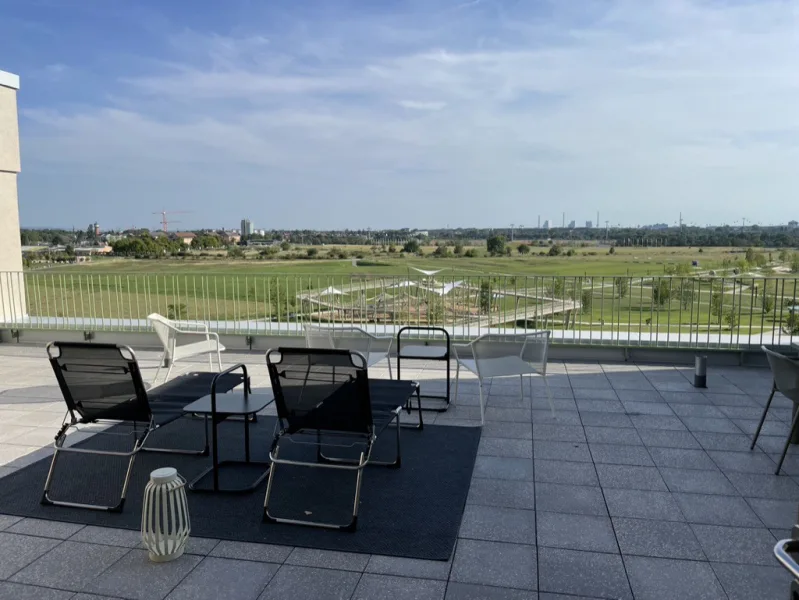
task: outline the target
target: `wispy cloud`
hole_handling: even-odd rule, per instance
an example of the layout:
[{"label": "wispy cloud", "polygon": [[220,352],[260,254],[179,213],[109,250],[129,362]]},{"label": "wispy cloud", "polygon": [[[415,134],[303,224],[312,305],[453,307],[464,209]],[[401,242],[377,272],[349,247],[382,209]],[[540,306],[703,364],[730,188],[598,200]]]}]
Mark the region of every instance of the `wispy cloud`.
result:
[{"label": "wispy cloud", "polygon": [[[799,54],[797,9],[782,0],[727,3],[698,0],[599,0],[529,3],[475,0],[458,5],[458,12],[415,3],[388,11],[280,16],[280,28],[242,23],[239,31],[177,30],[164,41],[167,50],[106,82],[115,100],[84,108],[29,107],[24,111],[27,159],[43,166],[65,164],[84,172],[111,167],[144,176],[168,163],[175,182],[213,164],[245,206],[254,193],[236,182],[258,180],[251,169],[260,168],[273,197],[301,198],[320,207],[312,213],[295,211],[297,204],[276,204],[274,213],[284,225],[357,225],[328,207],[338,200],[360,208],[359,224],[380,226],[393,216],[375,213],[374,194],[403,207],[404,224],[453,222],[452,205],[466,224],[485,218],[484,206],[490,202],[492,215],[538,212],[555,203],[575,217],[592,214],[599,204],[611,220],[664,220],[664,212],[680,210],[704,211],[703,222],[734,206],[737,212],[754,202],[756,182],[762,182],[773,201],[758,209],[776,221],[799,191],[799,146],[791,142],[798,127],[794,57]],[[200,191],[204,211],[228,212]]]}]

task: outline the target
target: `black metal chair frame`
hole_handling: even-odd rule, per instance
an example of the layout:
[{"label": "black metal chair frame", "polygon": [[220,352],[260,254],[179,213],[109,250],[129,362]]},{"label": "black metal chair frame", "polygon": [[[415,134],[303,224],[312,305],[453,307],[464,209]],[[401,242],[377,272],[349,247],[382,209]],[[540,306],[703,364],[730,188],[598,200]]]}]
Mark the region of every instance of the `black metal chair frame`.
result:
[{"label": "black metal chair frame", "polygon": [[[409,403],[408,397],[394,407],[376,407],[371,404],[366,358],[358,352],[340,349],[279,348],[267,352],[266,359],[278,414],[278,420],[270,452],[271,466],[264,503],[263,521],[273,523],[285,523],[349,531],[355,531],[357,527],[358,513],[364,468],[368,465],[376,465],[398,469],[401,465],[401,412]],[[350,430],[325,429],[324,424],[316,421],[314,427],[308,428],[291,424],[296,417],[287,406],[281,381],[281,366],[284,356],[305,356],[348,357],[357,375],[350,382],[353,386],[352,406],[357,406],[362,413],[357,416],[368,421],[369,425],[361,432],[355,427]],[[351,520],[345,524],[278,517],[270,513],[269,506],[277,465],[286,465],[354,471],[356,475],[355,489]],[[380,462],[371,460],[372,449],[379,435],[389,427],[391,423],[395,423],[396,439],[396,458],[392,461]],[[280,444],[285,441],[315,445],[317,449],[316,462],[280,458]],[[329,457],[322,450],[324,446],[344,448],[362,447],[358,460]],[[376,412],[380,417],[381,423],[377,426],[373,417]],[[334,394],[317,404],[317,408],[333,398]],[[337,444],[324,439],[331,438],[341,441]],[[308,377],[311,366],[309,357]],[[303,384],[303,390],[307,384],[307,379]]]}]

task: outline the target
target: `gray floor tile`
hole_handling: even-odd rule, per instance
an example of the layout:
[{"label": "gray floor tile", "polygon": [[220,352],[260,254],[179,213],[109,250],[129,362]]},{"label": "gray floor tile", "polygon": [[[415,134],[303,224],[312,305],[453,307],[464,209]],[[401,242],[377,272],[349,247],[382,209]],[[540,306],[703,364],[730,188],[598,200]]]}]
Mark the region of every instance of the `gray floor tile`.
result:
[{"label": "gray floor tile", "polygon": [[738,497],[698,494],[676,493],[672,495],[679,505],[688,522],[699,524],[712,524],[747,527],[759,527],[761,523],[757,516],[749,507],[743,498]]},{"label": "gray floor tile", "polygon": [[670,404],[683,405],[712,405],[711,401],[703,394],[698,392],[694,393],[688,392],[663,392],[662,395],[663,399]]},{"label": "gray floor tile", "polygon": [[774,565],[775,561],[773,550],[776,540],[769,530],[765,528],[748,528],[693,524],[691,526],[709,560],[715,562]]},{"label": "gray floor tile", "polygon": [[532,423],[514,423],[492,422],[486,422],[483,427],[482,431],[482,435],[486,437],[499,438],[524,439],[532,440]]},{"label": "gray floor tile", "polygon": [[583,463],[562,461],[544,460],[535,459],[535,478],[536,482],[560,483],[565,484],[597,486],[598,482],[594,465],[590,463]]},{"label": "gray floor tile", "polygon": [[584,426],[587,441],[591,443],[629,445],[642,445],[643,443],[637,431],[633,428],[604,427]]},{"label": "gray floor tile", "polygon": [[585,596],[578,596],[562,594],[546,593],[540,593],[537,600],[605,600],[592,596],[591,597]]},{"label": "gray floor tile", "polygon": [[446,588],[446,582],[440,581],[372,574],[367,573],[363,575],[353,595],[351,600],[443,600]]},{"label": "gray floor tile", "polygon": [[81,529],[70,538],[70,541],[74,541],[123,547],[132,548],[139,546],[142,542],[141,532],[137,531],[94,526],[89,525]]},{"label": "gray floor tile", "polygon": [[0,531],[4,531],[22,519],[22,517],[20,517],[9,515],[4,515],[0,514]]},{"label": "gray floor tile", "polygon": [[280,567],[276,564],[258,563],[255,569],[253,562],[210,557],[205,557],[183,581],[166,597],[170,600],[216,600],[220,598],[235,598],[239,600],[256,600]]},{"label": "gray floor tile", "polygon": [[51,521],[32,518],[25,518],[5,530],[9,532],[14,533],[59,539],[67,539],[84,527],[84,525],[55,521]]},{"label": "gray floor tile", "polygon": [[536,459],[555,460],[561,460],[579,462],[591,462],[592,460],[587,443],[577,442],[568,442],[546,441],[536,440],[533,445],[533,451]]},{"label": "gray floor tile", "polygon": [[701,547],[690,527],[687,523],[668,521],[649,520],[622,518],[613,518],[613,524],[622,554],[655,557],[700,560],[706,560]]},{"label": "gray floor tile", "polygon": [[[683,404],[675,403],[670,406],[675,414],[681,417],[691,417],[717,419],[724,419],[728,417],[716,407],[710,404]],[[700,395],[698,397],[704,397]]]},{"label": "gray floor tile", "polygon": [[619,552],[610,518],[598,516],[539,512],[537,514],[538,542],[539,546],[601,552],[615,553]]},{"label": "gray floor tile", "polygon": [[531,481],[520,481],[489,479],[474,477],[472,480],[469,495],[467,499],[467,504],[471,504],[533,510],[535,506],[535,484]]},{"label": "gray floor tile", "polygon": [[458,537],[482,540],[508,542],[527,544],[535,544],[536,519],[534,511],[476,505],[467,505],[464,512],[460,530]]},{"label": "gray floor tile", "polygon": [[291,564],[301,566],[305,566],[354,571],[362,571],[366,568],[370,555],[364,554],[304,548],[295,548],[286,560],[286,564]]},{"label": "gray floor tile", "polygon": [[614,517],[622,517],[678,521],[684,521],[685,519],[677,504],[670,493],[657,491],[613,489],[606,489],[604,492],[610,515]]},{"label": "gray floor tile", "polygon": [[450,581],[531,590],[536,589],[537,574],[535,546],[460,539],[457,545]]},{"label": "gray floor tile", "polygon": [[66,541],[61,543],[46,554],[39,558],[17,573],[11,580],[18,582],[79,591],[83,591],[86,585],[127,553],[129,549],[108,546]]},{"label": "gray floor tile", "polygon": [[207,538],[189,537],[185,551],[187,554],[191,554],[205,556],[209,554],[220,542],[220,540]]},{"label": "gray floor tile", "polygon": [[769,474],[773,474],[776,468],[776,464],[768,455],[758,450],[750,452],[740,452],[708,451],[709,455],[722,471],[729,472],[739,472]]},{"label": "gray floor tile", "polygon": [[619,414],[623,414],[626,412],[623,404],[615,398],[615,393],[613,393],[614,399],[576,399],[576,403],[579,411],[615,413]]},{"label": "gray floor tile", "polygon": [[210,556],[225,558],[275,563],[283,563],[291,553],[293,549],[292,547],[267,544],[227,541],[220,541],[213,549],[210,553]]},{"label": "gray floor tile", "polygon": [[788,597],[788,592],[791,580],[790,575],[782,568],[778,566],[764,566],[711,563],[713,570],[727,593],[729,600],[782,599]]},{"label": "gray floor tile", "polygon": [[581,411],[580,416],[583,426],[592,426],[622,428],[633,428],[632,422],[627,415],[614,413],[593,412],[587,411]]},{"label": "gray floor tile", "polygon": [[728,472],[727,476],[734,486],[743,496],[750,497],[787,500],[799,498],[799,486],[793,480],[788,477],[769,474],[765,475],[748,473]]},{"label": "gray floor tile", "polygon": [[477,456],[474,467],[473,476],[482,478],[512,480],[522,480],[533,481],[533,461],[528,459],[485,456]]},{"label": "gray floor tile", "polygon": [[657,468],[640,466],[626,465],[597,464],[596,468],[602,488],[620,489],[662,491],[668,490]]},{"label": "gray floor tile", "polygon": [[630,581],[636,600],[661,600],[665,598],[676,598],[696,600],[726,600],[726,595],[713,570],[708,563],[682,560],[643,557],[625,556],[624,560]]},{"label": "gray floor tile", "polygon": [[597,487],[566,485],[538,482],[535,489],[537,510],[541,511],[602,516],[608,516],[607,510],[601,488]]},{"label": "gray floor tile", "polygon": [[701,470],[670,468],[660,468],[660,472],[670,491],[721,495],[739,495],[726,476],[718,470],[707,471]]},{"label": "gray floor tile", "polygon": [[[781,528],[790,529],[797,521],[797,505],[796,501],[777,500],[752,498],[747,500],[747,503],[766,526],[772,528]],[[760,526],[759,522],[756,526]]]},{"label": "gray floor tile", "polygon": [[594,462],[598,464],[618,464],[644,466],[654,466],[647,449],[643,446],[630,446],[606,444],[597,444],[591,443],[589,446]]},{"label": "gray floor tile", "polygon": [[288,598],[295,598],[304,597],[316,600],[348,600],[352,595],[361,577],[359,573],[290,565],[282,565],[257,600],[284,600]]},{"label": "gray floor tile", "polygon": [[456,582],[450,582],[447,587],[445,600],[536,600],[542,598],[531,591],[460,583]]},{"label": "gray floor tile", "polygon": [[644,444],[648,447],[683,448],[694,449],[701,449],[702,447],[691,432],[687,431],[675,431],[648,429],[639,429],[638,432]]},{"label": "gray floor tile", "polygon": [[364,572],[429,579],[447,580],[451,569],[451,562],[432,560],[424,560],[399,557],[372,555]]},{"label": "gray floor tile", "polygon": [[580,402],[588,402],[595,401],[599,402],[604,401],[608,402],[613,401],[618,402],[618,397],[615,391],[611,388],[603,389],[597,389],[590,387],[580,387],[574,389],[574,395],[579,407]]},{"label": "gray floor tile", "polygon": [[197,556],[185,555],[173,561],[157,564],[149,561],[147,551],[134,549],[85,586],[85,590],[92,593],[110,596],[118,596],[134,600],[153,600],[165,598],[202,559]]},{"label": "gray floor tile", "polygon": [[632,596],[620,555],[607,554],[551,548],[541,548],[539,552],[539,587],[542,592],[551,592],[571,595],[632,600]]},{"label": "gray floor tile", "polygon": [[674,416],[648,415],[634,415],[629,418],[637,429],[651,429],[666,430],[685,431],[686,427],[678,417]]},{"label": "gray floor tile", "polygon": [[736,426],[734,422],[726,418],[713,418],[691,417],[681,417],[684,424],[691,432],[700,432],[727,433],[731,434],[740,433],[740,428]]},{"label": "gray floor tile", "polygon": [[563,441],[568,442],[585,442],[586,440],[582,425],[563,425],[537,424],[533,423],[533,440]]},{"label": "gray floor tile", "polygon": [[523,440],[503,438],[490,438],[482,437],[478,449],[478,454],[486,456],[524,458],[531,459],[533,455],[533,449],[532,442],[528,440]]},{"label": "gray floor tile", "polygon": [[693,435],[705,450],[733,451],[748,452],[751,441],[751,437],[742,433],[730,434],[706,432],[697,432]]},{"label": "gray floor tile", "polygon": [[675,413],[667,403],[663,402],[650,402],[626,401],[623,403],[627,414],[630,415],[650,415],[673,416]]},{"label": "gray floor tile", "polygon": [[488,405],[485,410],[485,421],[518,422],[531,422],[532,417],[530,408],[513,408],[494,406]]},{"label": "gray floor tile", "polygon": [[659,467],[690,469],[716,470],[717,467],[704,450],[700,449],[668,448],[651,447],[649,451],[653,461]]},{"label": "gray floor tile", "polygon": [[29,585],[0,581],[0,600],[69,600],[73,598],[73,592],[64,591]]},{"label": "gray floor tile", "polygon": [[555,405],[555,415],[553,416],[550,408],[534,408],[532,411],[532,421],[537,424],[581,425],[580,414],[575,410],[559,410],[557,405]]}]

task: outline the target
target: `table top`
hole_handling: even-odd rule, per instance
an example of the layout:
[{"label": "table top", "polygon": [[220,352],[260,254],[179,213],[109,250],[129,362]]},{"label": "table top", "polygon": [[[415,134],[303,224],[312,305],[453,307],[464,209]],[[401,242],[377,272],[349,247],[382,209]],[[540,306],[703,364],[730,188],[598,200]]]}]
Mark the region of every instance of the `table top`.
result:
[{"label": "table top", "polygon": [[398,355],[403,358],[415,358],[428,359],[443,358],[447,356],[449,349],[445,346],[435,346],[413,345],[409,345],[401,344]]},{"label": "table top", "polygon": [[[245,403],[243,390],[235,390],[230,392],[216,395],[216,414],[233,415],[249,415],[254,414],[262,410],[274,400],[271,391],[259,392],[249,394]],[[207,395],[184,407],[184,412],[200,414],[211,414],[211,396]]]}]

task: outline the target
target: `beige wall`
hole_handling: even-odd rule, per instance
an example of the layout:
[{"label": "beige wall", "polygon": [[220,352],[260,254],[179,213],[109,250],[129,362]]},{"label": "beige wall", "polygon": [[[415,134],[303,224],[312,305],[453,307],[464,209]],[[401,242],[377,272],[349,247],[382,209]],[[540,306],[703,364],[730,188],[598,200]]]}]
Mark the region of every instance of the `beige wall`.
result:
[{"label": "beige wall", "polygon": [[25,316],[24,283],[21,271],[22,267],[17,181],[17,175],[21,168],[20,160],[17,97],[18,79],[13,75],[0,71],[0,270],[0,320],[7,322]]}]

